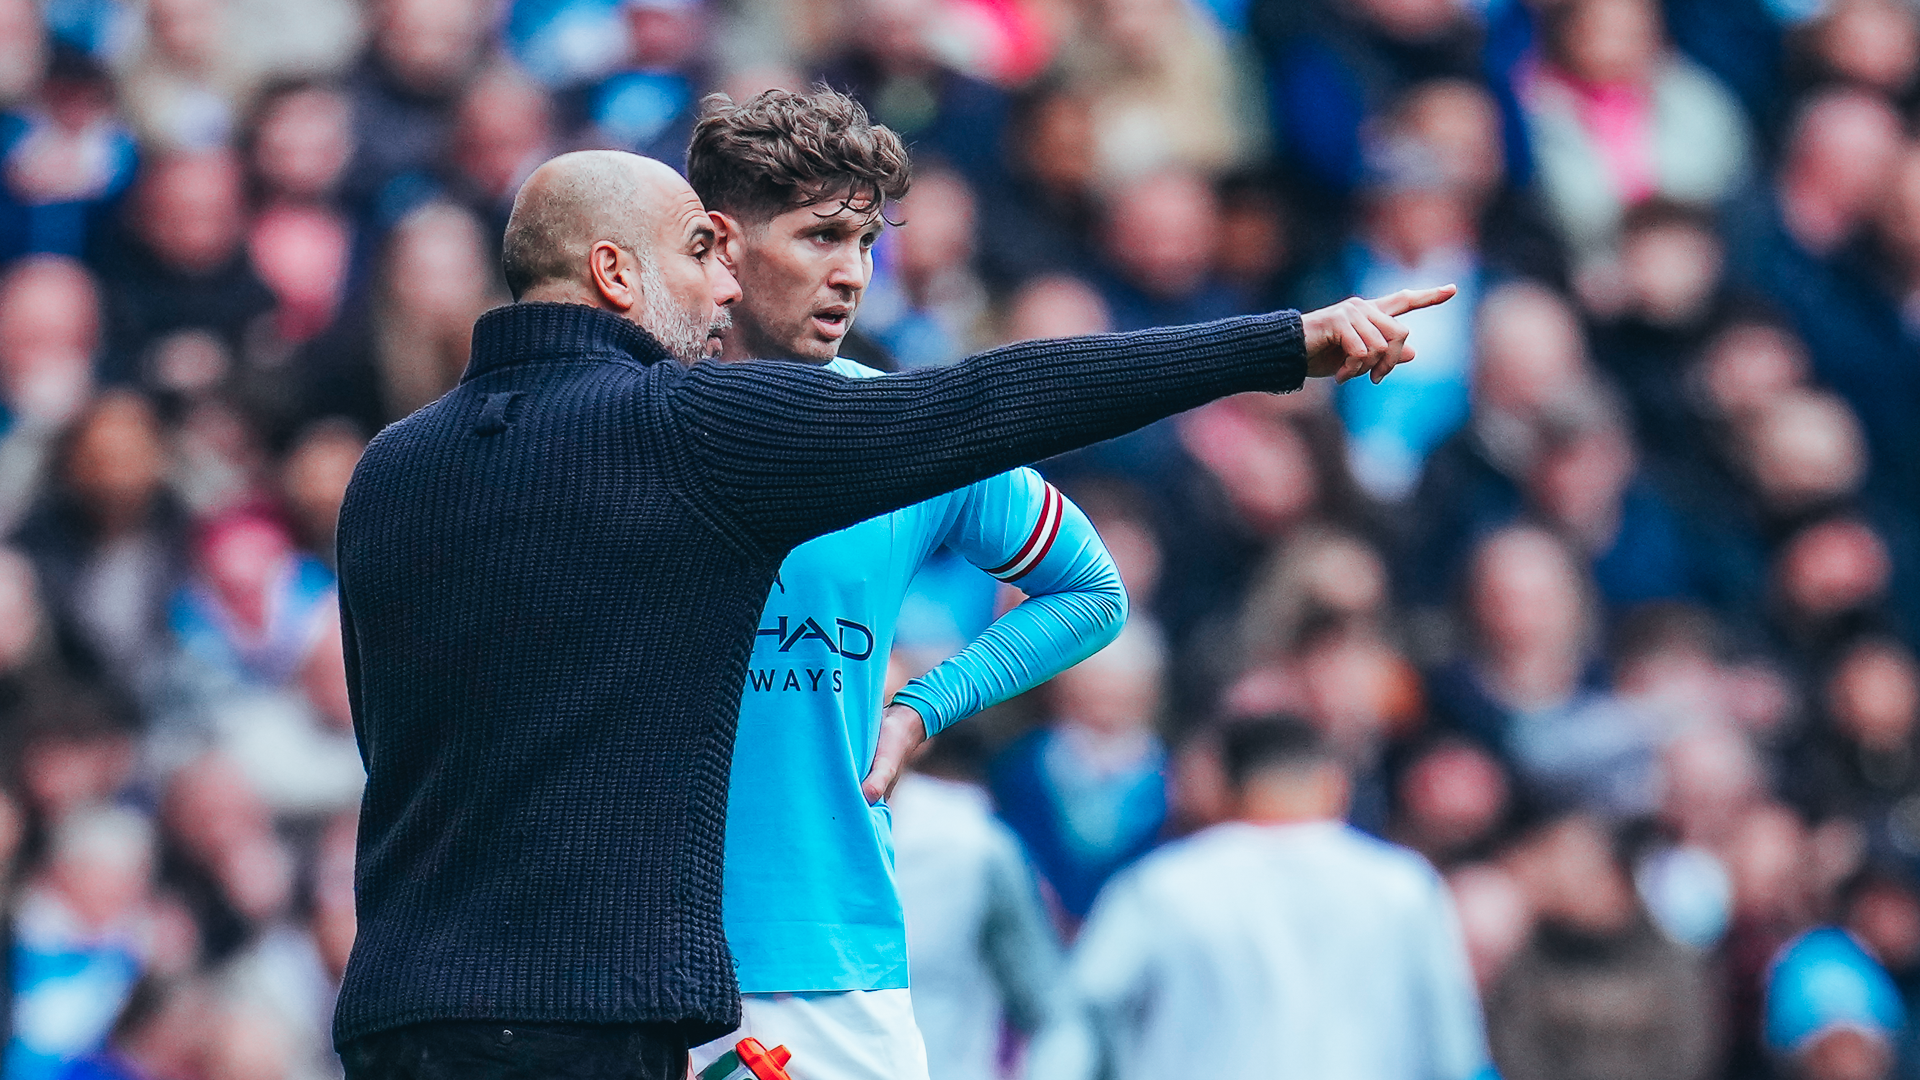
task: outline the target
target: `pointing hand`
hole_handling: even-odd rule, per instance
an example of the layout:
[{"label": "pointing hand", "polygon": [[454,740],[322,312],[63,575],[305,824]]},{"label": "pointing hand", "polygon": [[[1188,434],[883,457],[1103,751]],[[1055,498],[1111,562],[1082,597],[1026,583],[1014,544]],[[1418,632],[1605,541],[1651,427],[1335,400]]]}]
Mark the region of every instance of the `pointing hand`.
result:
[{"label": "pointing hand", "polygon": [[1309,376],[1335,378],[1340,382],[1368,373],[1377,385],[1397,365],[1414,359],[1414,349],[1407,344],[1408,332],[1397,316],[1445,302],[1456,294],[1458,288],[1451,284],[1434,288],[1401,291],[1373,300],[1356,297],[1302,315]]}]

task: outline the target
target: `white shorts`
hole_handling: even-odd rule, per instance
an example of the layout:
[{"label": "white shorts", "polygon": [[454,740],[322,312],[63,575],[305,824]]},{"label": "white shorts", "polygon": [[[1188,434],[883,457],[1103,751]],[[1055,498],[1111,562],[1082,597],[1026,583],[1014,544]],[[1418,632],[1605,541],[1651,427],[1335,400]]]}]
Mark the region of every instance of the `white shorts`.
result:
[{"label": "white shorts", "polygon": [[786,1068],[794,1080],[929,1080],[925,1049],[912,1012],[909,990],[899,989],[791,994],[742,994],[742,1024],[735,1032],[691,1050],[694,1073],[710,1065],[743,1038],[753,1037],[769,1049],[784,1044],[793,1055]]}]

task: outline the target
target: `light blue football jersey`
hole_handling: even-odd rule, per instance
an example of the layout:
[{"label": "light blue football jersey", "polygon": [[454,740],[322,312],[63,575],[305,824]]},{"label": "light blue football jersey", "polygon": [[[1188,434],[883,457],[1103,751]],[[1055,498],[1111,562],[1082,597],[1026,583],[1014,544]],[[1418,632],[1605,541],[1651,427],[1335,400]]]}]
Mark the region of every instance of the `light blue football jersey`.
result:
[{"label": "light blue football jersey", "polygon": [[[908,985],[904,918],[894,882],[890,816],[886,805],[868,805],[860,790],[877,745],[888,659],[902,602],[920,565],[944,546],[1029,595],[959,654],[907,685],[894,697],[919,711],[931,732],[1036,685],[1110,643],[1125,621],[1126,597],[1111,559],[1085,515],[1031,469],[1018,469],[805,543],[787,557],[760,620],[741,708],[730,783],[723,914],[743,993],[808,992],[900,988]],[[840,358],[827,367],[850,377],[871,377],[880,373]]]}]

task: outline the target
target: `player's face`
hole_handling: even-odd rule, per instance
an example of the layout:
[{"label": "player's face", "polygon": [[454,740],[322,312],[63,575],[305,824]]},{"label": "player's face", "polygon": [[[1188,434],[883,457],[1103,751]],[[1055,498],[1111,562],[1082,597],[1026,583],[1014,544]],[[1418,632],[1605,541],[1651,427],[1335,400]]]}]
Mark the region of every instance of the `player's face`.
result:
[{"label": "player's face", "polygon": [[823,363],[836,357],[872,274],[872,246],[884,225],[879,206],[847,205],[837,197],[812,205],[793,208],[762,222],[744,223],[728,214],[714,214],[722,233],[719,255],[739,280],[743,298],[733,311],[734,326],[725,339],[722,357],[728,360],[759,358],[790,359]]}]

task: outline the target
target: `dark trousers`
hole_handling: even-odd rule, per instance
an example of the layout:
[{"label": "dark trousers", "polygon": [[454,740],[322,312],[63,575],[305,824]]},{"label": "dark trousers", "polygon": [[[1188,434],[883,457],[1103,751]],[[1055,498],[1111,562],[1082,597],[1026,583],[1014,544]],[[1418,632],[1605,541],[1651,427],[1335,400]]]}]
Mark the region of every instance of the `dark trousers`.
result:
[{"label": "dark trousers", "polygon": [[348,1080],[686,1080],[688,1056],[684,1034],[678,1026],[669,1024],[602,1025],[440,1021],[406,1026],[354,1039],[340,1050]]}]

